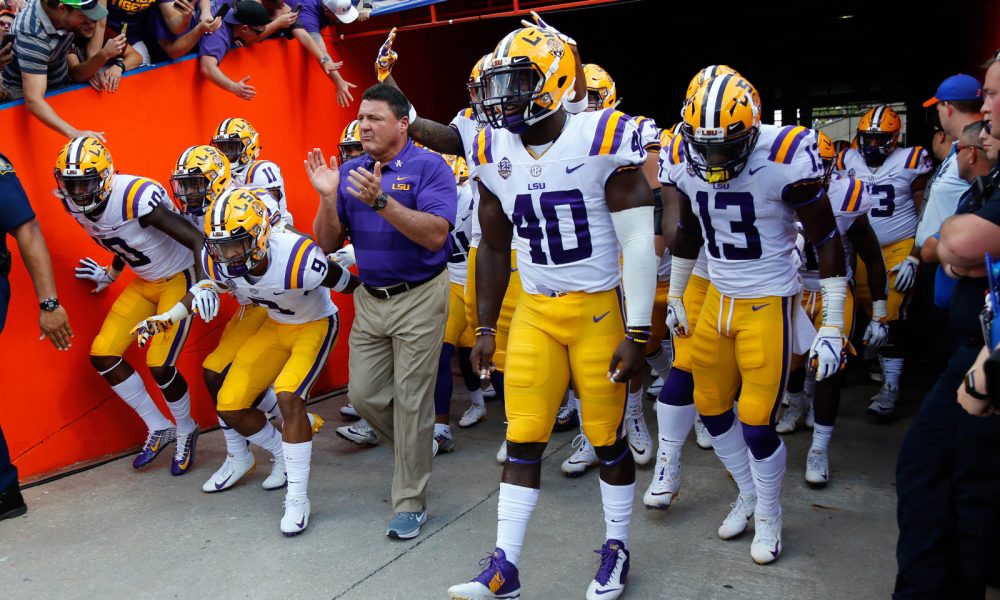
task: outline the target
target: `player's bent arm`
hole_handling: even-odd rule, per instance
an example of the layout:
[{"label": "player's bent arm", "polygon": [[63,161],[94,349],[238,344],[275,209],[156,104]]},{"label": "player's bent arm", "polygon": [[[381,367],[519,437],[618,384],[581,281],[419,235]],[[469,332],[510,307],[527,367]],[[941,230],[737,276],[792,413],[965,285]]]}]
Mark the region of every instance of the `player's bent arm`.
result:
[{"label": "player's bent arm", "polygon": [[867,272],[868,284],[873,300],[885,300],[887,296],[886,292],[887,286],[887,275],[881,248],[876,235],[868,220],[867,215],[863,215],[853,222],[847,233],[847,237],[851,244],[855,248],[859,258],[865,263]]},{"label": "player's bent arm", "polygon": [[482,237],[476,255],[476,289],[478,322],[482,326],[495,328],[497,323],[503,298],[509,283],[510,273],[510,251],[513,232],[513,226],[504,212],[500,201],[496,195],[480,182],[477,182],[480,192],[479,217],[482,228]]},{"label": "player's bent arm", "polygon": [[170,211],[162,205],[157,205],[151,212],[139,218],[139,222],[143,227],[152,226],[169,236],[192,251],[194,258],[195,280],[200,281],[208,279],[202,267],[201,255],[204,245],[204,235],[189,221],[177,213]]},{"label": "player's bent arm", "polygon": [[911,182],[911,195],[913,198],[915,210],[917,215],[921,214],[925,191],[929,175],[927,174],[922,174]]},{"label": "player's bent arm", "polygon": [[623,290],[628,302],[626,309],[626,324],[630,327],[648,327],[651,323],[651,316],[656,284],[656,259],[653,230],[653,200],[651,190],[641,170],[630,169],[617,172],[610,177],[605,186],[606,199],[623,256]]},{"label": "player's bent arm", "polygon": [[335,261],[327,259],[328,272],[324,279],[320,285],[328,288],[340,293],[352,293],[360,284],[360,280],[347,269]]},{"label": "player's bent arm", "polygon": [[993,256],[1000,255],[1000,226],[974,214],[964,214],[950,217],[942,223],[938,252],[941,262],[957,267],[966,268],[984,264],[984,254],[988,252]]},{"label": "player's bent arm", "polygon": [[673,246],[680,219],[681,193],[675,185],[661,184],[661,200],[663,207],[661,219],[661,230],[667,249]]},{"label": "player's bent arm", "polygon": [[[672,257],[676,258],[696,260],[703,242],[701,226],[692,208],[690,198],[674,186],[664,186],[664,235],[669,236],[673,231],[673,239],[670,245]],[[676,194],[675,198],[678,205],[678,215],[675,227],[668,229],[666,219],[669,204],[668,197],[672,197],[666,192],[673,187]]]}]

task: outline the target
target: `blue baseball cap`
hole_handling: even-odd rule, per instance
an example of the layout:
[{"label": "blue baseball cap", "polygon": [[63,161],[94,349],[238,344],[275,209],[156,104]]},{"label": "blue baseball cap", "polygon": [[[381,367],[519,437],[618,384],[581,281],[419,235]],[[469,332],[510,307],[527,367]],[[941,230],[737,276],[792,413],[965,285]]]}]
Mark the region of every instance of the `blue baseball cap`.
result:
[{"label": "blue baseball cap", "polygon": [[978,101],[982,99],[982,87],[979,81],[975,78],[971,76],[963,74],[959,74],[946,78],[939,86],[934,96],[922,104],[926,108],[942,101],[950,102],[959,101]]}]

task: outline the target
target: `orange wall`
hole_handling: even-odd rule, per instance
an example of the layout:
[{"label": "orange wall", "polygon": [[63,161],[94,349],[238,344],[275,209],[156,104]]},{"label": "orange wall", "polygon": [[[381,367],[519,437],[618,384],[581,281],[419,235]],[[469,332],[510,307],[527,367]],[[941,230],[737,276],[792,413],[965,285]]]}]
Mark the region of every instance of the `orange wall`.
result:
[{"label": "orange wall", "polygon": [[[92,285],[76,281],[72,274],[78,259],[88,255],[106,265],[111,257],[84,234],[53,196],[52,170],[57,152],[67,140],[41,125],[21,105],[0,110],[0,151],[10,158],[28,194],[45,234],[56,275],[60,300],[67,309],[76,335],[69,352],[58,352],[47,342],[38,342],[38,303],[14,243],[14,267],[11,275],[12,297],[6,327],[0,338],[0,420],[13,458],[23,479],[139,446],[146,432],[140,421],[91,367],[88,358],[89,346],[127,276],[99,295],[89,295]],[[319,146],[329,155],[335,153],[340,131],[355,116],[361,93],[374,79],[357,59],[344,66],[345,78],[358,84],[355,103],[347,109],[337,107],[333,86],[296,42],[273,41],[231,53],[222,63],[223,71],[236,80],[248,74],[259,95],[248,103],[202,80],[193,59],[127,76],[116,94],[99,94],[88,87],[51,96],[48,100],[58,114],[77,127],[104,131],[118,171],[154,178],[167,186],[173,163],[186,146],[208,142],[218,122],[231,115],[247,118],[261,133],[263,156],[282,166],[291,211],[298,229],[310,232],[317,201],[301,165],[307,150]],[[194,417],[203,427],[215,424],[213,408],[201,380],[201,360],[212,349],[233,306],[226,300],[223,314],[209,325],[197,320],[177,366],[192,388]],[[349,297],[333,294],[342,316],[341,336],[315,392],[347,384],[347,335],[354,312]],[[147,373],[143,354],[134,347],[125,357],[144,374],[148,387],[165,412],[162,397]]]}]

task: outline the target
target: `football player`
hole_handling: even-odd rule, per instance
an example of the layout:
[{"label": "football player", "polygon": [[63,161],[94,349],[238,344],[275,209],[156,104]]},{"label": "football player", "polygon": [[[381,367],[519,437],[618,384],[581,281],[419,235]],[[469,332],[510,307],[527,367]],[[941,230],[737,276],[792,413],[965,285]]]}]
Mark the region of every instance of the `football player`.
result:
[{"label": "football player", "polygon": [[[863,183],[859,180],[833,172],[836,155],[832,141],[823,131],[817,131],[819,157],[823,163],[823,185],[827,193],[844,247],[845,256],[850,256],[854,250],[867,267],[868,286],[873,296],[873,314],[862,339],[868,347],[877,348],[885,344],[889,334],[886,318],[886,275],[880,245],[867,217],[871,204]],[[786,407],[775,428],[779,434],[792,433],[804,419],[807,427],[813,428],[812,444],[807,455],[805,478],[808,484],[815,487],[825,486],[829,480],[828,448],[838,410],[843,377],[841,373],[818,382],[813,378],[807,378],[804,361],[794,361],[785,396]],[[817,330],[822,324],[822,298],[820,293],[817,254],[811,244],[805,244],[803,248],[804,260],[799,272],[804,284],[802,305]],[[854,297],[849,285],[844,306],[844,335],[850,340],[854,319]],[[848,264],[848,280],[853,276]]]},{"label": "football player", "polygon": [[[878,350],[883,385],[868,407],[868,413],[881,417],[892,416],[899,394],[899,381],[904,362],[902,348],[895,343],[904,319],[908,293],[915,280],[919,259],[912,253],[916,228],[928,175],[932,169],[930,154],[920,146],[909,148],[897,146],[902,124],[898,114],[890,106],[881,105],[868,110],[858,124],[857,147],[844,152],[837,157],[837,170],[864,182],[872,202],[869,220],[879,239],[890,284],[887,306],[888,320],[890,324],[890,342]],[[857,275],[856,297],[869,316],[873,317],[873,303],[863,262],[856,265]]]},{"label": "football player", "polygon": [[250,186],[268,189],[276,199],[283,221],[289,225],[293,224],[293,218],[287,207],[287,202],[281,170],[275,162],[258,159],[262,147],[256,130],[249,122],[242,118],[227,118],[220,123],[210,144],[218,149],[229,160],[234,187]]},{"label": "football player", "polygon": [[[760,565],[775,561],[781,553],[781,524],[780,489],[786,465],[786,448],[775,431],[775,417],[786,382],[794,340],[793,307],[800,284],[793,253],[797,236],[796,217],[802,224],[806,237],[816,248],[824,307],[822,324],[809,352],[819,381],[839,371],[844,361],[844,305],[847,287],[844,253],[829,201],[822,187],[822,165],[817,154],[815,134],[804,127],[761,125],[759,97],[751,84],[737,75],[727,74],[708,79],[686,101],[683,110],[684,171],[670,171],[680,196],[680,219],[674,240],[667,322],[677,336],[691,336],[695,404],[711,437],[714,449],[739,486],[740,494],[718,534],[728,540],[744,532],[751,517],[755,520],[755,533],[750,555]],[[703,239],[708,258],[710,282],[695,329],[690,330],[683,299]],[[732,407],[738,390],[740,395],[739,425]]]},{"label": "football player", "polygon": [[[176,200],[182,211],[200,230],[204,229],[205,211],[225,192],[233,188],[229,160],[212,146],[199,145],[188,148],[179,157],[171,179],[171,186]],[[244,302],[226,325],[216,347],[203,361],[203,378],[214,404],[218,406],[218,393],[237,352],[256,332],[267,318],[266,307]],[[203,492],[212,493],[229,489],[255,468],[257,462],[247,446],[247,440],[218,416],[218,420],[226,441],[227,456],[223,464],[202,486]],[[274,231],[287,227],[276,199],[268,189],[251,189],[268,208],[268,219]],[[274,415],[279,421],[282,417],[277,408],[278,400],[273,388],[269,386],[256,404],[257,410]],[[281,489],[286,484],[285,465],[275,460],[271,473],[262,484],[265,490]],[[315,434],[324,422],[319,416],[309,414]]]},{"label": "football player", "polygon": [[[482,238],[477,255],[477,339],[472,358],[474,367],[485,377],[491,367],[496,346],[496,324],[510,276],[510,245],[515,242],[523,289],[511,324],[506,376],[507,452],[499,493],[496,549],[486,558],[484,570],[470,582],[449,588],[452,598],[511,598],[519,595],[518,563],[528,522],[539,495],[542,456],[570,377],[580,398],[583,429],[601,461],[600,484],[606,528],[599,569],[587,588],[587,598],[617,598],[624,590],[629,568],[628,532],[634,493],[635,469],[627,438],[620,431],[627,395],[626,384],[643,366],[645,344],[649,342],[656,270],[653,242],[653,199],[641,169],[645,157],[634,122],[624,114],[611,110],[571,115],[561,107],[571,88],[577,67],[571,47],[545,27],[529,27],[511,32],[499,43],[483,76],[483,109],[490,126],[479,132],[472,149],[474,160],[472,176],[479,184]],[[623,320],[620,285],[629,300]],[[623,253],[624,275],[618,263]]]},{"label": "football player", "polygon": [[[280,531],[286,536],[295,536],[307,528],[311,509],[307,494],[313,435],[304,404],[335,342],[339,328],[337,309],[324,287],[348,293],[358,286],[358,279],[336,263],[331,263],[316,244],[304,236],[288,231],[272,230],[266,205],[248,189],[228,189],[213,203],[205,221],[206,240],[200,260],[215,286],[231,291],[242,303],[266,307],[268,314],[260,328],[239,348],[218,394],[218,410],[224,421],[248,440],[272,453],[276,462],[284,461],[288,482]],[[190,293],[168,311],[141,321],[134,330],[141,347],[156,332],[171,330],[171,325],[186,317],[192,298]],[[273,383],[285,421],[280,434],[252,404]]]},{"label": "football player", "polygon": [[215,289],[194,257],[201,251],[204,236],[179,214],[161,185],[152,179],[116,173],[109,150],[95,137],[76,137],[66,144],[58,154],[54,174],[64,207],[93,240],[114,255],[111,266],[102,266],[89,257],[81,260],[75,276],[95,282],[94,294],[108,288],[128,265],[136,276],[115,300],[90,348],[90,362],[118,395],[144,420],[149,433],[132,467],[139,469],[147,465],[173,441],[177,441],[170,473],[179,476],[191,470],[199,429],[191,417],[188,384],[174,366],[190,330],[191,319],[182,320],[175,329],[152,339],[145,357],[148,368],[161,390],[177,425],[172,425],[153,402],[139,375],[122,356],[131,341],[131,325],[172,305],[187,293],[193,295],[198,312],[205,321],[214,317],[219,305]]}]

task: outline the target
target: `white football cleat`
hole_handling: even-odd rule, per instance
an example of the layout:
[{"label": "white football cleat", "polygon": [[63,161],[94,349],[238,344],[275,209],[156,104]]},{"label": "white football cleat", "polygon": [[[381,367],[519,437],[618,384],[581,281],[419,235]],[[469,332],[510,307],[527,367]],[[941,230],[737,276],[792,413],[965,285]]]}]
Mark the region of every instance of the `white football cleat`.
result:
[{"label": "white football cleat", "polygon": [[696,442],[699,447],[703,449],[712,449],[712,444],[711,437],[701,419],[700,415],[696,417],[694,425],[696,436]]},{"label": "white football cleat", "polygon": [[654,470],[653,478],[643,497],[644,506],[650,509],[665,509],[669,508],[673,500],[679,496],[681,468],[679,457],[659,453]]},{"label": "white football cleat", "polygon": [[807,456],[805,479],[810,486],[817,487],[824,487],[829,481],[829,461],[827,451],[815,448],[811,448]]},{"label": "white football cleat", "polygon": [[654,455],[652,442],[644,416],[641,396],[639,399],[628,403],[628,414],[625,418],[628,443],[636,465],[645,465],[651,462]]},{"label": "white football cleat", "polygon": [[880,417],[888,417],[894,415],[895,407],[899,394],[899,389],[893,387],[889,384],[884,384],[880,389],[878,393],[872,397],[872,401],[867,408],[868,414]]},{"label": "white football cleat", "polygon": [[291,537],[300,534],[307,528],[310,511],[310,502],[306,496],[298,496],[286,495],[284,503],[285,511],[280,523],[280,529],[283,535],[287,537]]},{"label": "white football cleat", "polygon": [[497,462],[501,464],[505,463],[507,459],[507,442],[508,441],[504,440],[497,453],[496,458]]},{"label": "white football cleat", "polygon": [[658,397],[661,391],[664,384],[663,377],[657,376],[650,384],[646,391],[646,395],[654,398]]},{"label": "white football cleat", "polygon": [[350,401],[345,406],[341,407],[339,411],[342,416],[349,419],[361,419],[360,415]]},{"label": "white football cleat", "polygon": [[255,456],[248,451],[246,459],[236,459],[233,455],[229,454],[221,467],[204,483],[202,488],[205,493],[213,493],[229,489],[243,477],[249,473],[253,472],[256,466]]},{"label": "white football cleat", "polygon": [[739,495],[736,501],[731,504],[731,510],[718,530],[718,534],[720,538],[726,540],[735,538],[745,532],[748,526],[749,521],[754,515],[756,503],[756,494],[745,496]]},{"label": "white football cleat", "polygon": [[785,392],[785,406],[782,414],[776,426],[776,433],[783,434],[791,433],[797,430],[804,420],[807,411],[806,400],[803,392],[793,393]]},{"label": "white football cleat", "polygon": [[483,395],[485,399],[489,399],[491,400],[496,399],[497,393],[491,382],[489,382],[486,388],[483,388]]},{"label": "white football cleat", "polygon": [[273,460],[272,458],[273,466],[270,475],[263,481],[262,485],[264,489],[270,491],[283,488],[287,483],[287,477],[284,460]]},{"label": "white football cleat", "polygon": [[569,477],[578,477],[582,475],[590,468],[597,465],[599,461],[596,452],[585,435],[581,433],[574,438],[572,445],[576,450],[571,456],[562,463],[561,468],[564,474]]},{"label": "white football cleat", "polygon": [[755,516],[755,533],[751,548],[751,558],[758,564],[764,565],[775,561],[781,555],[782,527],[782,518],[780,514],[772,517]]},{"label": "white football cleat", "polygon": [[338,427],[335,431],[338,436],[358,445],[365,445],[374,446],[379,443],[379,437],[376,431],[363,419],[362,419],[351,425]]},{"label": "white football cleat", "polygon": [[466,428],[475,425],[486,418],[486,409],[484,404],[479,404],[473,403],[463,414],[458,423],[459,427]]}]

